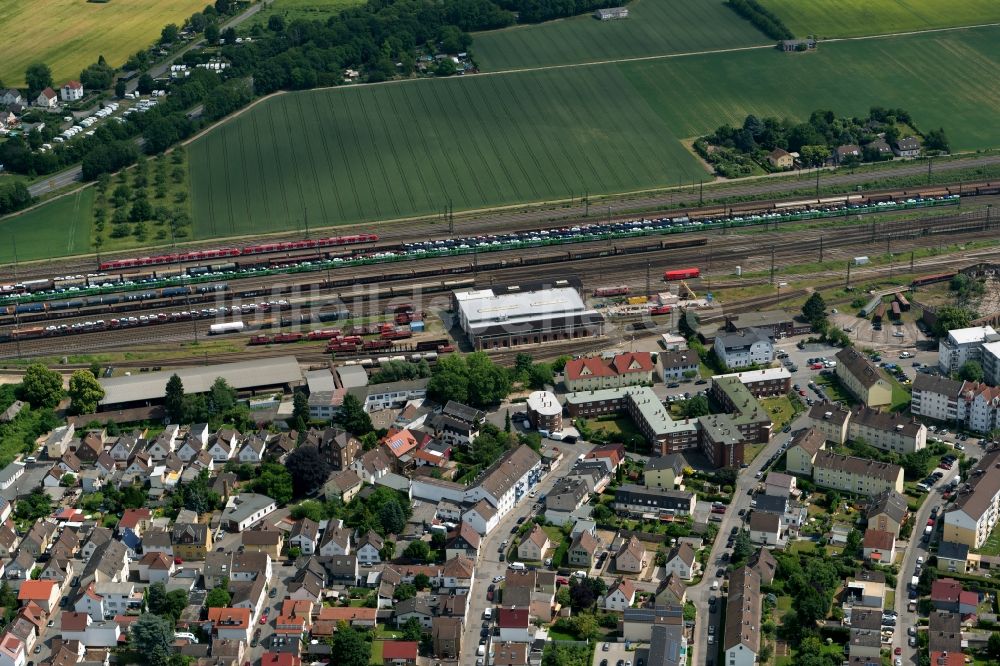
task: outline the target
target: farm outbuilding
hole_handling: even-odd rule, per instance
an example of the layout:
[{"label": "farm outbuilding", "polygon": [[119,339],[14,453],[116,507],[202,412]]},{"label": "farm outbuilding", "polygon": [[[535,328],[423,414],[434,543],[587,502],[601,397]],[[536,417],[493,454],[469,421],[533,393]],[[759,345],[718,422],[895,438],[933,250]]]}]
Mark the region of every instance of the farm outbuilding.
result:
[{"label": "farm outbuilding", "polygon": [[629,14],[629,11],[627,7],[615,7],[611,8],[606,8],[595,10],[594,17],[601,21],[623,19],[628,18]]}]

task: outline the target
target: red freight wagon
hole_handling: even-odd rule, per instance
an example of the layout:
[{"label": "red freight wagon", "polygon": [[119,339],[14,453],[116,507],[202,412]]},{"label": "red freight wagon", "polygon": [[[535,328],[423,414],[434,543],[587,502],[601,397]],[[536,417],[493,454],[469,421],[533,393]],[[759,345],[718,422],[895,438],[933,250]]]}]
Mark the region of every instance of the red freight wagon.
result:
[{"label": "red freight wagon", "polygon": [[664,272],[664,280],[667,281],[681,280],[685,279],[696,278],[700,276],[700,269],[696,268],[686,268],[682,269],[677,269]]},{"label": "red freight wagon", "polygon": [[662,315],[669,314],[672,308],[668,305],[662,305],[654,307],[650,311],[650,315]]},{"label": "red freight wagon", "polygon": [[271,343],[271,337],[264,335],[256,335],[251,337],[248,344],[251,345],[263,345]]},{"label": "red freight wagon", "polygon": [[282,333],[274,336],[274,343],[287,343],[296,342],[300,340],[304,337],[302,333]]},{"label": "red freight wagon", "polygon": [[619,286],[598,288],[594,290],[594,297],[605,297],[622,295],[626,295],[630,293],[630,287],[623,285]]},{"label": "red freight wagon", "polygon": [[308,340],[315,340],[332,339],[340,337],[341,333],[340,329],[329,329],[325,330],[319,330],[310,332],[308,335]]}]

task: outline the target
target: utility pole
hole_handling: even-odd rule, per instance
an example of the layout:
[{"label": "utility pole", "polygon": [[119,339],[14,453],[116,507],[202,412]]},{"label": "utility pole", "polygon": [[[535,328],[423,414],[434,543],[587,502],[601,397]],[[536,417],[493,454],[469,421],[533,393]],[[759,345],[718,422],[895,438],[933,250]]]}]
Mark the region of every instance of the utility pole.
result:
[{"label": "utility pole", "polygon": [[650,262],[647,262],[646,269],[646,294],[648,297],[651,293],[651,283],[650,272],[651,266]]},{"label": "utility pole", "polygon": [[815,195],[818,199],[819,195],[819,188],[820,172],[820,168],[818,167],[817,166],[816,173]]},{"label": "utility pole", "polygon": [[823,244],[824,240],[822,235],[820,236],[819,257],[819,262],[822,263],[823,261]]},{"label": "utility pole", "polygon": [[12,235],[11,240],[12,244],[14,264],[13,266],[14,278],[15,282],[17,279],[17,267],[18,261],[16,245],[16,235]]},{"label": "utility pole", "polygon": [[589,193],[585,188],[584,199],[584,217],[589,217]]},{"label": "utility pole", "polygon": [[310,233],[309,229],[308,216],[308,211],[307,207],[304,211],[304,217],[305,235],[306,239],[309,239]]},{"label": "utility pole", "polygon": [[771,284],[774,284],[775,264],[775,255],[774,246],[772,243],[771,248],[771,257],[770,276],[770,280]]},{"label": "utility pole", "polygon": [[448,219],[449,233],[452,234],[454,233],[454,222],[452,202],[449,197],[448,203],[446,209],[446,215]]},{"label": "utility pole", "polygon": [[850,287],[850,281],[851,263],[849,260],[847,263],[847,272],[846,283],[845,288],[849,289]]},{"label": "utility pole", "polygon": [[911,250],[910,257],[910,269],[911,273],[912,273],[914,266],[914,252],[915,251]]},{"label": "utility pole", "polygon": [[892,261],[892,256],[890,244],[891,240],[891,236],[887,234],[886,239],[887,252],[889,260],[889,278],[892,279],[893,268]]},{"label": "utility pole", "polygon": [[699,179],[699,207],[703,206],[703,180]]},{"label": "utility pole", "polygon": [[932,171],[933,158],[929,158],[928,163],[927,180],[927,184],[930,184]]}]

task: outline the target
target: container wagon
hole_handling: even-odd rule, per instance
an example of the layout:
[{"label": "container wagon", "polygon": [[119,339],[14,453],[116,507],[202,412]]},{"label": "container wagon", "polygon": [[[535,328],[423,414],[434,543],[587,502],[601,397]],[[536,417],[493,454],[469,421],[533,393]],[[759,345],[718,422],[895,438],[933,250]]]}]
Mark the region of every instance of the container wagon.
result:
[{"label": "container wagon", "polygon": [[693,267],[691,268],[677,269],[664,272],[664,281],[673,281],[700,277],[700,269]]},{"label": "container wagon", "polygon": [[910,304],[907,298],[901,293],[897,292],[895,298],[899,305],[901,311],[905,312],[910,310]]},{"label": "container wagon", "polygon": [[209,332],[210,335],[218,335],[232,333],[238,333],[244,331],[246,327],[243,321],[234,321],[210,325]]},{"label": "container wagon", "polygon": [[947,273],[944,273],[928,275],[914,279],[911,283],[912,286],[919,286],[937,283],[947,281],[954,277],[957,274],[954,272]]},{"label": "container wagon", "polygon": [[620,286],[596,288],[592,294],[596,297],[606,297],[624,295],[628,295],[630,292],[630,287],[625,285],[620,285]]}]

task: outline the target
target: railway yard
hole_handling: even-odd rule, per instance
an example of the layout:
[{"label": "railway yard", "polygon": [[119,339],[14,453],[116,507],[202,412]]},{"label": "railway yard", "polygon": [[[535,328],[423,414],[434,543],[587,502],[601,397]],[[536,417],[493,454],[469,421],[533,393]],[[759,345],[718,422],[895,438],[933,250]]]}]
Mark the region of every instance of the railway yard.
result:
[{"label": "railway yard", "polygon": [[[504,233],[415,238],[395,227],[384,232],[218,248],[64,264],[78,274],[57,276],[30,265],[18,267],[18,280],[0,285],[0,358],[60,357],[107,349],[159,349],[171,364],[190,362],[191,343],[218,336],[246,350],[231,353],[242,358],[294,353],[304,362],[361,358],[378,354],[413,356],[422,340],[443,339],[431,352],[462,344],[461,336],[445,341],[452,327],[450,294],[456,289],[495,284],[554,281],[573,275],[591,296],[614,275],[613,283],[629,286],[635,295],[665,290],[661,274],[685,266],[700,266],[700,275],[691,280],[694,291],[765,290],[764,294],[721,296],[727,310],[757,307],[803,296],[801,287],[770,294],[767,283],[794,279],[795,267],[805,261],[819,262],[808,278],[838,284],[850,259],[883,248],[901,258],[895,272],[930,272],[969,261],[942,253],[910,260],[913,270],[901,270],[911,252],[948,242],[992,240],[997,230],[990,208],[1000,189],[990,182],[951,188],[929,188],[924,191],[874,193],[809,201],[770,201],[731,207],[671,211],[667,214],[580,220],[550,229],[526,223],[504,224]],[[660,328],[670,325],[670,306],[634,308],[607,331],[610,337],[634,334],[635,327]],[[894,269],[875,263],[855,270],[859,282]],[[557,356],[565,345],[549,344],[533,353]],[[409,328],[413,319],[421,320],[420,331]],[[822,269],[831,262],[840,262],[837,269]],[[599,307],[609,304],[596,296]]]}]

